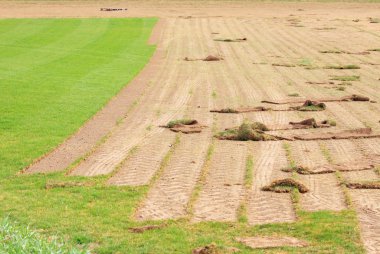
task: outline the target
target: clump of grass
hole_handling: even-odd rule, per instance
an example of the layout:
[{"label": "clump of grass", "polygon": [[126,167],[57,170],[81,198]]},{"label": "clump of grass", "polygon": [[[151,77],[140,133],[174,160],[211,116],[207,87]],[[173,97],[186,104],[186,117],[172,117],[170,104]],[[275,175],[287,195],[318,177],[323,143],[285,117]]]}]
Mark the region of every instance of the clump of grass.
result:
[{"label": "clump of grass", "polygon": [[367,50],[368,51],[375,51],[380,52],[380,48],[376,48]]},{"label": "clump of grass", "polygon": [[273,181],[270,185],[262,187],[261,190],[266,191],[271,191],[281,193],[288,193],[292,191],[294,189],[299,189],[297,190],[301,193],[305,193],[309,191],[309,189],[304,185],[291,178],[285,178],[287,179],[282,179]]},{"label": "clump of grass", "polygon": [[261,141],[276,140],[276,138],[270,135],[264,133],[264,131],[268,131],[269,130],[264,124],[257,122],[251,123],[247,122],[243,122],[238,128],[230,129],[228,129],[224,131],[217,134],[216,137],[223,139],[232,140],[247,141],[251,140],[252,141]]},{"label": "clump of grass", "polygon": [[300,111],[322,111],[326,109],[326,104],[322,103],[315,102],[308,100],[301,106],[293,107],[290,108]]},{"label": "clump of grass", "polygon": [[324,69],[359,69],[361,68],[357,65],[356,65],[350,64],[352,65],[333,65],[325,66]]},{"label": "clump of grass", "polygon": [[353,75],[351,76],[333,76],[331,79],[331,80],[344,81],[342,82],[347,81],[358,81],[360,80],[360,76]]},{"label": "clump of grass", "polygon": [[290,97],[299,97],[299,94],[297,93],[291,93],[287,95]]},{"label": "clump of grass", "polygon": [[335,120],[327,120],[327,123],[331,126],[336,126],[337,124]]},{"label": "clump of grass", "polygon": [[1,221],[0,226],[0,253],[41,253],[64,254],[72,254],[89,253],[89,251],[72,248],[53,238],[49,241],[45,239],[35,232],[28,227],[22,227],[11,221],[7,218],[6,218]]},{"label": "clump of grass", "polygon": [[346,88],[344,87],[339,87],[335,90],[341,91],[345,91]]},{"label": "clump of grass", "polygon": [[301,59],[299,64],[297,65],[301,66],[305,66],[304,67],[308,66],[312,66],[312,60],[305,58],[303,59]]},{"label": "clump of grass", "polygon": [[171,128],[172,128],[177,125],[192,125],[197,123],[197,121],[192,119],[177,119],[179,120],[174,120],[169,122],[166,126],[166,127]]},{"label": "clump of grass", "polygon": [[260,122],[254,122],[251,124],[251,128],[255,130],[265,131],[269,131],[269,128],[264,124]]}]

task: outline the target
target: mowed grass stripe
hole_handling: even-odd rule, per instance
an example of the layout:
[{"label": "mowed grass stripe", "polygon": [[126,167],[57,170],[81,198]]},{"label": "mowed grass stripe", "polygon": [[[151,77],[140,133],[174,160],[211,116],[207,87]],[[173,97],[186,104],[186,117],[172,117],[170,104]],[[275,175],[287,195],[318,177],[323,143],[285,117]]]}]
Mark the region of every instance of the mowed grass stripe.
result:
[{"label": "mowed grass stripe", "polygon": [[34,159],[51,149],[80,127],[87,119],[97,112],[100,108],[138,73],[148,61],[154,51],[155,47],[146,44],[156,19],[135,19],[22,19],[0,20],[0,35],[2,39],[0,43],[0,104],[2,109],[0,113],[0,175],[4,176],[15,173]]}]

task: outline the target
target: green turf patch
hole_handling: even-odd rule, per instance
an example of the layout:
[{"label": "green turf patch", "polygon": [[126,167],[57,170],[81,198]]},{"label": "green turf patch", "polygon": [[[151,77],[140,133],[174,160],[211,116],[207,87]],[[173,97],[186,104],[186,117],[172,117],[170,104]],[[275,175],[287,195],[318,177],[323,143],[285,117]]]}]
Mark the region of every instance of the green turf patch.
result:
[{"label": "green turf patch", "polygon": [[0,19],[0,103],[1,107],[0,116],[0,176],[6,176],[14,173],[30,163],[35,158],[47,152],[61,142],[69,135],[74,132],[88,119],[100,109],[115,95],[142,69],[154,52],[155,47],[146,44],[156,20],[150,19]]}]

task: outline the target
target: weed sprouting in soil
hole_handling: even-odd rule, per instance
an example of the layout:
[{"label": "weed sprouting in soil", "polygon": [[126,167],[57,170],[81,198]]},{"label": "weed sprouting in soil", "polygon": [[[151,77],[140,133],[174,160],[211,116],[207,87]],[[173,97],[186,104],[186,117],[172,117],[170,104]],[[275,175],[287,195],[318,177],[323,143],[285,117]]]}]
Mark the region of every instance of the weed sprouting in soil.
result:
[{"label": "weed sprouting in soil", "polygon": [[301,59],[298,65],[304,67],[311,67],[313,64],[312,60],[307,58],[303,58],[305,59]]},{"label": "weed sprouting in soil", "polygon": [[301,96],[297,93],[291,93],[287,95],[290,97],[297,97]]}]

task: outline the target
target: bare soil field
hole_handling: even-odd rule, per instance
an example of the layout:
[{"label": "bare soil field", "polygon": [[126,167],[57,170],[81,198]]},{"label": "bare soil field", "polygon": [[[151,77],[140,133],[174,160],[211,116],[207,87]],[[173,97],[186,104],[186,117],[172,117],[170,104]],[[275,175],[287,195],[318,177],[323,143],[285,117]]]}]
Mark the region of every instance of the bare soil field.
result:
[{"label": "bare soil field", "polygon": [[[159,3],[134,1],[126,3],[118,2],[111,7],[126,7],[126,11],[104,12],[99,9],[110,6],[105,3],[61,3],[49,2],[41,4],[5,2],[0,4],[0,17],[9,18],[32,17],[125,17],[158,16],[160,20],[152,36],[151,43],[157,43],[157,50],[150,62],[135,80],[63,144],[25,169],[25,173],[64,171],[69,175],[89,176],[109,175],[107,184],[121,186],[149,186],[148,194],[136,209],[134,218],[141,221],[189,218],[194,223],[205,221],[237,221],[240,206],[245,204],[248,222],[253,225],[296,221],[295,205],[290,193],[267,192],[260,189],[273,181],[290,177],[302,183],[309,189],[308,193],[300,194],[300,209],[307,211],[340,211],[348,208],[347,199],[351,199],[358,215],[364,244],[368,253],[380,253],[380,189],[345,191],[344,182],[379,180],[379,176],[375,169],[333,173],[304,175],[281,171],[288,166],[300,165],[311,168],[331,163],[344,163],[370,159],[378,169],[380,162],[370,156],[380,156],[380,138],[300,141],[240,141],[218,140],[213,136],[224,129],[240,125],[245,120],[256,121],[269,125],[285,125],[292,121],[314,118],[318,121],[331,119],[337,124],[328,129],[335,131],[371,127],[373,132],[380,132],[380,23],[371,23],[368,17],[379,18],[380,5],[340,3],[238,3],[208,1],[202,6],[196,1]],[[326,109],[322,111],[267,111],[232,114],[210,113],[211,109],[262,106],[262,100],[276,100],[322,98],[338,98],[353,94],[367,96],[372,101],[346,102],[326,102]],[[200,133],[186,134],[173,132],[160,126],[174,120],[183,118],[196,120],[207,127]],[[326,130],[316,129],[278,130],[269,132],[278,135],[286,133],[301,134],[319,133]],[[187,58],[201,59],[210,55],[222,57],[221,61],[183,61]],[[325,68],[325,66],[355,65],[360,68]],[[248,171],[246,165],[249,155],[253,160],[252,171]],[[246,184],[246,178],[252,178],[252,183]],[[358,80],[352,80],[352,76],[359,76]],[[247,40],[232,41],[239,38]]]}]

